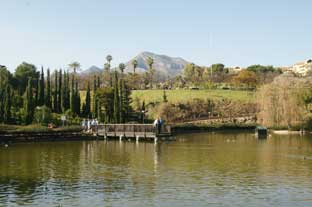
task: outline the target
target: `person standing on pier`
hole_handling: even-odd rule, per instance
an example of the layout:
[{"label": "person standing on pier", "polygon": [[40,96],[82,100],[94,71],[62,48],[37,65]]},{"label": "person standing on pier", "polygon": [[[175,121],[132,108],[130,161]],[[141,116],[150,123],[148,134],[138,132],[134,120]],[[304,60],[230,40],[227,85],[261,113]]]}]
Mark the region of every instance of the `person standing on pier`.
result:
[{"label": "person standing on pier", "polygon": [[156,119],[155,120],[153,124],[155,129],[156,134],[158,134],[159,127],[158,127],[160,123],[159,124],[159,119],[158,118]]},{"label": "person standing on pier", "polygon": [[158,132],[160,135],[161,131],[163,125],[163,121],[161,117],[159,117],[158,119],[159,121],[158,128]]}]

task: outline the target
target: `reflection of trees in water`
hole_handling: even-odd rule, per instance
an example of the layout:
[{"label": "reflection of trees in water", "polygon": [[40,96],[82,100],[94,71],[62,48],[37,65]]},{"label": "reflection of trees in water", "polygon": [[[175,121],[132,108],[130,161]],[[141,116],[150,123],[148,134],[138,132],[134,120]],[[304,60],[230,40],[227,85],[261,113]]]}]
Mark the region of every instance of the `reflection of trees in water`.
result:
[{"label": "reflection of trees in water", "polygon": [[24,179],[16,178],[0,177],[0,204],[3,205],[8,205],[9,207],[9,203],[13,200],[17,203],[21,205],[22,205],[26,203],[31,204],[35,197],[35,193],[39,187],[40,187],[44,184],[42,181],[34,179]]},{"label": "reflection of trees in water", "polygon": [[[98,142],[93,153],[94,153],[94,158],[92,161],[92,165],[97,166],[92,173],[98,180],[98,188],[102,188],[102,190],[106,195],[117,196],[127,196],[134,197],[137,195],[154,196],[155,178],[155,160],[154,154],[156,145],[153,143],[141,143],[137,144],[132,142],[127,142],[110,141],[106,142]],[[161,150],[157,150],[157,154],[159,154]]]},{"label": "reflection of trees in water", "polygon": [[[6,149],[0,147],[0,203],[10,203],[13,199],[21,201],[32,200],[45,193],[53,193],[52,198],[57,197],[56,192],[60,193],[64,196],[76,196],[78,200],[82,192],[91,192],[102,195],[104,201],[109,203],[115,199],[122,198],[126,200],[131,198],[142,197],[152,200],[161,192],[168,190],[170,194],[175,187],[182,186],[182,190],[186,186],[197,188],[209,189],[210,193],[222,195],[233,190],[233,186],[247,188],[254,185],[263,186],[270,182],[278,182],[272,178],[272,174],[279,179],[291,177],[298,177],[304,180],[308,180],[312,174],[311,160],[304,160],[302,156],[311,157],[312,140],[307,137],[289,136],[274,136],[264,140],[257,140],[252,133],[200,133],[196,134],[179,135],[176,142],[154,144],[141,142],[137,144],[133,142],[104,141],[53,143],[41,143],[19,144],[13,145]],[[8,196],[9,192],[15,196]]]},{"label": "reflection of trees in water", "polygon": [[13,199],[20,200],[31,200],[35,196],[37,191],[44,191],[48,185],[51,191],[61,191],[69,190],[62,188],[67,185],[74,186],[78,182],[77,178],[80,170],[78,164],[81,145],[79,142],[67,143],[59,143],[38,143],[18,144],[12,145],[8,148],[4,150],[0,150],[0,173],[1,189],[0,193],[3,195],[5,193],[4,188],[10,187],[9,189],[13,190]]}]

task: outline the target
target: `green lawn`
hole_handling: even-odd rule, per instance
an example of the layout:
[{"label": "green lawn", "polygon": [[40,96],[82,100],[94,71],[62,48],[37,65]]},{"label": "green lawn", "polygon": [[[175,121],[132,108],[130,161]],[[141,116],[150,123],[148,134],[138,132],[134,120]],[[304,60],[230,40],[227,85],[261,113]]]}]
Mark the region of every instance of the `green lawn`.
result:
[{"label": "green lawn", "polygon": [[[182,90],[166,90],[166,93],[168,101],[173,103],[182,102],[197,98],[202,99],[207,99],[209,98],[215,100],[226,98],[230,99],[235,100],[246,102],[254,101],[255,99],[255,92],[245,91],[223,90],[219,89],[207,90],[186,90],[180,89]],[[144,100],[146,104],[159,101],[160,103],[163,99],[163,90],[135,90],[133,91],[132,92],[132,99],[138,98],[143,101]]]}]

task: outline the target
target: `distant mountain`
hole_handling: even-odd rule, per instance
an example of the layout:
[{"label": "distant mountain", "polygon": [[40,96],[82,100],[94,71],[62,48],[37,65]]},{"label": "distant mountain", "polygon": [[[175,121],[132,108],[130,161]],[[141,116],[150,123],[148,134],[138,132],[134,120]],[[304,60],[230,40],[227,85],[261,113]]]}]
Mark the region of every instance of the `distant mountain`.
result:
[{"label": "distant mountain", "polygon": [[153,58],[154,62],[153,67],[156,71],[158,73],[164,76],[175,76],[182,72],[184,66],[189,63],[185,60],[181,58],[177,57],[170,57],[166,55],[161,55],[149,52],[143,52],[138,55],[126,63],[126,72],[133,72],[133,67],[132,62],[135,58],[137,60],[138,64],[136,71],[141,72],[147,71],[149,67],[148,68],[147,61],[148,57],[149,57]]},{"label": "distant mountain", "polygon": [[82,71],[81,74],[86,75],[88,75],[102,72],[103,69],[102,69],[98,67],[93,65],[92,67],[91,65],[91,67],[87,69]]},{"label": "distant mountain", "polygon": [[[138,64],[137,69],[136,67],[136,72],[144,72],[148,70],[149,66],[147,65],[147,61],[148,57],[149,57],[153,58],[154,62],[153,67],[158,75],[164,77],[171,76],[169,77],[175,76],[181,73],[185,66],[185,65],[190,63],[185,60],[181,58],[177,57],[170,57],[166,55],[161,55],[149,52],[142,52],[132,59],[130,60],[126,63],[125,62],[126,66],[125,72],[133,72],[133,67],[132,62],[135,58],[137,60]],[[91,67],[83,71],[79,74],[84,75],[88,75],[102,72],[104,70],[103,69],[96,66],[91,66]],[[117,69],[119,68],[112,68],[112,70]]]}]

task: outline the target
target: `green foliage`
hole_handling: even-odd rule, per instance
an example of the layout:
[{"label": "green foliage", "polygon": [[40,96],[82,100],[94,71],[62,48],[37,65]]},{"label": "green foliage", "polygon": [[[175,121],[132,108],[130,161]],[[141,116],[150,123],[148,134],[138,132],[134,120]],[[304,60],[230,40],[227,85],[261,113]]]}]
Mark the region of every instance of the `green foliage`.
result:
[{"label": "green foliage", "polygon": [[25,90],[28,83],[28,79],[30,78],[34,81],[38,79],[39,75],[37,71],[36,72],[36,68],[34,65],[24,62],[18,66],[15,71],[14,76],[17,80],[18,82],[18,86],[19,94],[22,95]]},{"label": "green foliage", "polygon": [[75,61],[73,62],[68,65],[74,73],[75,75],[78,69],[79,70],[81,66],[79,62]]},{"label": "green foliage", "polygon": [[38,88],[39,92],[38,90],[39,95],[38,100],[38,106],[41,106],[45,104],[45,84],[44,75],[43,68],[42,66],[41,71],[39,83],[39,90]]},{"label": "green foliage", "polygon": [[203,68],[200,67],[195,65],[196,64],[190,63],[192,64],[187,64],[184,69],[183,73],[186,81],[196,85],[196,83],[198,83],[202,80],[203,74]]},{"label": "green foliage", "polygon": [[62,97],[63,99],[62,94],[63,94],[62,75],[62,71],[60,68],[58,78],[58,82],[57,97],[58,95],[57,100],[57,112],[61,113],[62,111],[62,101],[63,103]]},{"label": "green foliage", "polygon": [[251,71],[257,73],[262,73],[275,72],[282,73],[282,72],[279,68],[275,68],[272,66],[268,66],[256,65],[252,65],[246,68],[248,69],[246,70]]},{"label": "green foliage", "polygon": [[137,72],[136,71],[136,69],[138,65],[138,63],[136,59],[132,60],[133,69],[133,73]]},{"label": "green foliage", "polygon": [[164,89],[163,94],[163,102],[166,103],[168,102],[167,95],[166,96],[166,91]]},{"label": "green foliage", "polygon": [[2,100],[4,103],[4,108],[3,119],[4,123],[10,123],[11,117],[11,103],[12,105],[11,96],[12,96],[11,89],[10,85],[7,85],[5,89],[4,100]]},{"label": "green foliage", "polygon": [[51,109],[46,106],[39,106],[35,108],[34,117],[34,121],[35,119],[36,123],[44,125],[48,125],[52,120],[52,113]]},{"label": "green foliage", "polygon": [[216,64],[211,65],[212,72],[215,73],[227,73],[229,72],[228,69],[225,68],[224,64],[218,63]]},{"label": "green foliage", "polygon": [[124,72],[125,68],[126,67],[124,63],[120,63],[119,65],[119,69],[121,72],[122,74]]},{"label": "green foliage", "polygon": [[9,84],[12,84],[13,80],[12,74],[8,71],[6,67],[0,67],[0,88],[3,89]]},{"label": "green foliage", "polygon": [[114,94],[114,121],[115,123],[119,123],[120,121],[120,106],[119,97],[119,93],[118,78],[116,70],[115,72],[115,77]]},{"label": "green foliage", "polygon": [[90,85],[88,82],[88,86],[86,95],[85,104],[84,108],[83,113],[84,116],[90,118],[91,116],[91,94],[90,89]]},{"label": "green foliage", "polygon": [[46,86],[47,84],[46,90],[45,105],[50,108],[52,108],[52,104],[51,99],[52,101],[51,94],[51,86],[50,73],[50,69],[48,69],[47,71],[47,75]]},{"label": "green foliage", "polygon": [[96,98],[98,102],[97,107],[98,105],[98,110],[97,108],[98,114],[98,118],[102,121],[106,123],[113,122],[114,120],[114,112],[113,114],[114,108],[114,92],[113,88],[109,87],[103,87],[105,88],[101,88],[97,89],[96,94]]},{"label": "green foliage", "polygon": [[55,78],[54,83],[53,99],[53,112],[58,112],[58,74],[56,70],[55,69],[54,78]]},{"label": "green foliage", "polygon": [[32,88],[32,78],[29,78],[27,87],[26,91],[24,95],[24,122],[25,124],[29,124],[32,123],[34,112],[34,104]]}]

